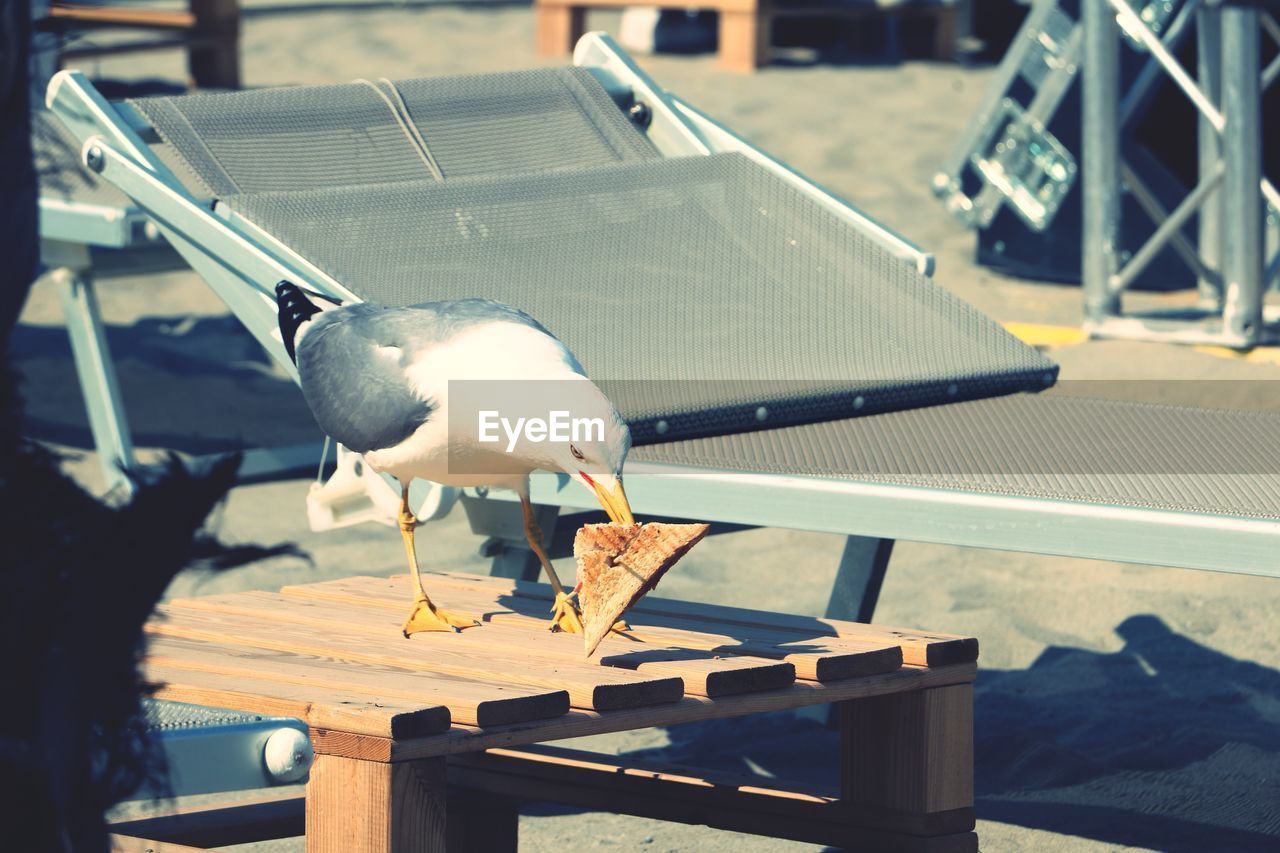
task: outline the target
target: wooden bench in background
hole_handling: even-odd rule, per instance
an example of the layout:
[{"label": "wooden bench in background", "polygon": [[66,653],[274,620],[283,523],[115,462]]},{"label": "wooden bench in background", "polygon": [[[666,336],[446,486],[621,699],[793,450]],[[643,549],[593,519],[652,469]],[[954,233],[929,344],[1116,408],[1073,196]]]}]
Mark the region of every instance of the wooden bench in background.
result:
[{"label": "wooden bench in background", "polygon": [[[426,576],[435,600],[481,619],[483,626],[454,635],[426,633],[405,641],[398,631],[412,593],[407,577],[347,579],[287,588],[278,593],[246,592],[171,602],[150,625],[145,671],[161,698],[302,718],[309,724],[316,754],[305,795],[115,823],[118,850],[155,849],[154,841],[200,848],[250,842],[305,831],[308,853],[396,853],[425,850],[515,851],[520,802],[547,801],[862,850],[977,851],[973,805],[972,689],[978,642],[969,638],[648,598],[627,614],[639,642],[609,637],[595,658],[584,659],[580,636],[548,633],[549,587],[459,573]],[[840,710],[840,790],[806,790],[769,779],[637,763],[626,758],[537,745],[573,737],[767,712],[835,702]]]},{"label": "wooden bench in background", "polygon": [[204,88],[239,88],[241,84],[239,40],[241,15],[238,0],[188,0],[187,10],[160,9],[122,4],[104,5],[57,0],[49,4],[47,19],[41,23],[42,28],[71,33],[112,29],[155,33],[136,40],[68,47],[60,52],[60,62],[126,53],[181,48],[187,50],[190,84]]},{"label": "wooden bench in background", "polygon": [[[903,0],[899,2],[842,0],[712,0],[705,4],[695,4],[694,8],[710,8],[719,12],[719,58],[721,66],[732,71],[748,73],[769,62],[773,20],[783,17],[817,17],[858,20],[887,16],[933,19],[933,58],[942,61],[954,60],[959,0]],[[560,56],[571,53],[576,42],[586,31],[586,11],[595,8],[619,8],[638,5],[677,9],[689,8],[689,4],[661,0],[655,3],[638,3],[634,0],[536,0],[536,48],[541,55]]]}]

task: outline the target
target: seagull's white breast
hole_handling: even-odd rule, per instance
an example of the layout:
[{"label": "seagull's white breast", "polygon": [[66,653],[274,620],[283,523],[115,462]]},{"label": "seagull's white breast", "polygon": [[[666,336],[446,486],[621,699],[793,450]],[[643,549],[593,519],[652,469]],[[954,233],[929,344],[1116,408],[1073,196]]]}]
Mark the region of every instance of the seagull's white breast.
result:
[{"label": "seagull's white breast", "polygon": [[437,405],[429,419],[405,440],[394,446],[369,452],[364,458],[377,470],[405,480],[416,477],[448,485],[521,488],[527,474],[539,466],[534,462],[508,456],[502,460],[503,475],[465,473],[450,469],[450,440],[454,454],[501,452],[479,442],[477,424],[453,425],[459,429],[450,436],[449,382],[463,380],[505,380],[518,381],[574,378],[582,375],[570,352],[555,338],[531,326],[501,321],[474,326],[442,343],[422,350],[404,369],[417,394]]}]

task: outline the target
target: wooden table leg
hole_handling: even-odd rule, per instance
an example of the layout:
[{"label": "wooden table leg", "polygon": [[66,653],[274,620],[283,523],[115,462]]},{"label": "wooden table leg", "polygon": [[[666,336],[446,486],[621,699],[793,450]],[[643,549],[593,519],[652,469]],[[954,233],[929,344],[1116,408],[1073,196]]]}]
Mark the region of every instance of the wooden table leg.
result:
[{"label": "wooden table leg", "polygon": [[577,42],[585,32],[586,7],[537,2],[535,11],[536,49],[538,54],[548,56],[562,56],[572,52]]},{"label": "wooden table leg", "polygon": [[428,851],[444,851],[448,849],[445,782],[445,761],[441,758],[395,763],[384,763],[324,754],[319,754],[312,767],[306,795],[306,853],[416,853]]},{"label": "wooden table leg", "polygon": [[[925,815],[973,807],[973,693],[971,683],[841,702],[841,798],[847,803]],[[971,832],[951,839],[958,842],[955,849],[977,849],[976,835]]]},{"label": "wooden table leg", "polygon": [[757,10],[737,11],[722,10],[719,14],[719,61],[722,68],[739,73],[751,73],[767,62],[771,43],[771,30],[772,16],[765,12]]},{"label": "wooden table leg", "polygon": [[956,57],[957,31],[957,7],[953,4],[942,4],[936,8],[934,16],[934,59],[943,62],[954,62]]},{"label": "wooden table leg", "polygon": [[188,49],[188,63],[191,82],[197,87],[226,88],[239,88],[241,84],[239,39],[240,11],[238,0],[190,0],[190,9],[195,18],[195,26],[191,34],[199,42]]}]

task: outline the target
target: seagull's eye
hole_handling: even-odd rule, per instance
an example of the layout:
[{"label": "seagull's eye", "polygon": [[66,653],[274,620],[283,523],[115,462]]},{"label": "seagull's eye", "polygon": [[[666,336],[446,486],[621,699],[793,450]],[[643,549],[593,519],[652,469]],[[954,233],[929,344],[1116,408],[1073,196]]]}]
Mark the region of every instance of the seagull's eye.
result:
[{"label": "seagull's eye", "polygon": [[582,462],[585,458],[583,454],[574,445],[570,445],[569,449],[574,458]]}]

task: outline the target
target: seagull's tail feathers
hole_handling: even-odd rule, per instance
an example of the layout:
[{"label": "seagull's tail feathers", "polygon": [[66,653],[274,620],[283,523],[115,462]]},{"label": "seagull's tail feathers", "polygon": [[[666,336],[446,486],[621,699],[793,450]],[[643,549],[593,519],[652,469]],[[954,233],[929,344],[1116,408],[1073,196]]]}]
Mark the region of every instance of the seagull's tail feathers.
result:
[{"label": "seagull's tail feathers", "polygon": [[301,332],[314,315],[341,305],[340,301],[327,296],[303,289],[287,281],[280,281],[275,288],[278,311],[278,320],[282,341],[291,360],[296,364],[296,344]]}]

